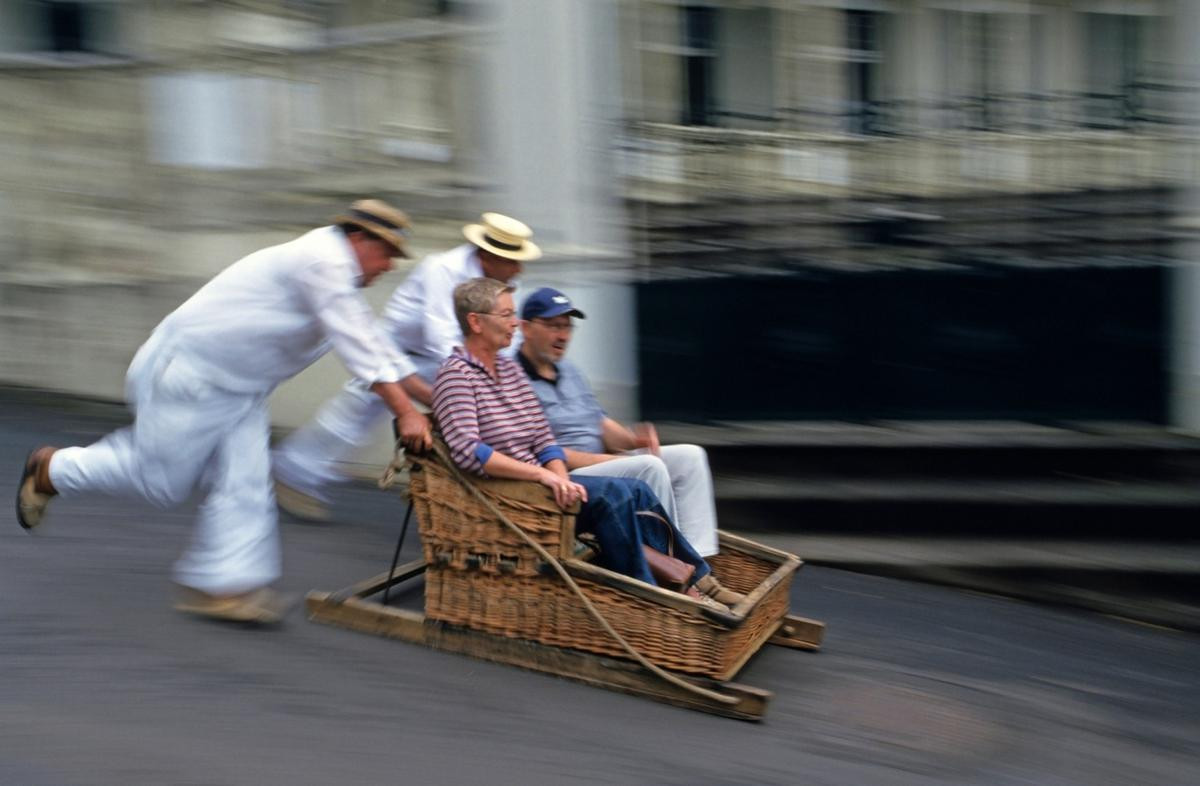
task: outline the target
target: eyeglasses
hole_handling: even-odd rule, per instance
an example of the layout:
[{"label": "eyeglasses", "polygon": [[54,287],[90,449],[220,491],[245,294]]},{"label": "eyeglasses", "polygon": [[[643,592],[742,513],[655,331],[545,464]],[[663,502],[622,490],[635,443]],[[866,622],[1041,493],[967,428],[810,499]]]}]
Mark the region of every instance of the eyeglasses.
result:
[{"label": "eyeglasses", "polygon": [[539,318],[534,318],[529,321],[538,323],[542,325],[547,329],[553,332],[565,333],[569,333],[573,331],[575,327],[574,323],[569,321],[564,323],[559,323],[551,322],[545,319]]},{"label": "eyeglasses", "polygon": [[482,315],[496,316],[506,320],[512,320],[516,315],[515,310],[507,310],[499,312],[473,312]]}]

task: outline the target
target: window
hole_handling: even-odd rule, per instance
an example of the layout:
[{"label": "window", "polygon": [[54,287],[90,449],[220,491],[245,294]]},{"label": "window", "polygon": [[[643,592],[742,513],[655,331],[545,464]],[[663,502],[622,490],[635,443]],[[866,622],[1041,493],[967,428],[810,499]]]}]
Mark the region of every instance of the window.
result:
[{"label": "window", "polygon": [[717,8],[706,6],[685,6],[683,10],[683,72],[684,92],[682,123],[689,125],[710,125],[754,127],[773,122],[774,113],[771,11],[760,8]]},{"label": "window", "polygon": [[682,10],[684,45],[684,95],[682,123],[686,125],[710,125],[713,106],[713,70],[716,9],[705,6],[685,6]]},{"label": "window", "polygon": [[0,6],[0,48],[9,52],[34,53],[76,53],[115,54],[118,49],[118,3],[114,0],[103,2],[99,0],[14,0]]},{"label": "window", "polygon": [[881,72],[884,13],[862,10],[847,10],[846,14],[847,80],[846,112],[848,129],[851,133],[864,134],[878,133],[883,125],[881,110]]},{"label": "window", "polygon": [[1139,120],[1139,83],[1140,41],[1145,21],[1144,17],[1102,13],[1085,13],[1087,88],[1083,98],[1085,125],[1093,127],[1124,127]]},{"label": "window", "polygon": [[51,2],[48,9],[49,49],[56,51],[86,51],[90,42],[85,39],[85,11],[80,2]]},{"label": "window", "polygon": [[1001,73],[1002,15],[991,13],[947,11],[942,13],[945,46],[942,67],[944,86],[943,122],[947,127],[980,130],[1000,130],[1002,126],[1002,97],[1000,93]]}]

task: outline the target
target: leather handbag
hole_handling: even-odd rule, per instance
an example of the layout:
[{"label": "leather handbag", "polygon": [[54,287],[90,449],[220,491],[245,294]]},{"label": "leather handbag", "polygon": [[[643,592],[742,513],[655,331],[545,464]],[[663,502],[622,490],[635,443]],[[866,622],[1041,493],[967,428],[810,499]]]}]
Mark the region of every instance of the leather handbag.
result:
[{"label": "leather handbag", "polygon": [[683,592],[690,582],[696,567],[672,556],[658,551],[643,543],[643,552],[649,569],[657,584],[662,587],[676,591]]},{"label": "leather handbag", "polygon": [[690,584],[696,567],[673,556],[673,531],[669,524],[659,515],[651,511],[638,511],[636,515],[653,517],[663,523],[668,533],[668,553],[661,552],[645,544],[641,547],[649,569],[657,584],[664,588],[683,593]]}]

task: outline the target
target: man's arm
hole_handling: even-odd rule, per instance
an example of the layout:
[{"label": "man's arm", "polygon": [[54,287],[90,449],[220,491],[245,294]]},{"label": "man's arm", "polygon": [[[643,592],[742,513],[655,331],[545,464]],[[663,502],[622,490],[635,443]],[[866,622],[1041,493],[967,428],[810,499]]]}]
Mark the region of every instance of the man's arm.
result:
[{"label": "man's arm", "polygon": [[400,384],[404,391],[410,399],[415,400],[428,407],[432,408],[433,402],[433,396],[432,387],[418,374],[414,373],[407,376],[400,380]]},{"label": "man's arm", "polygon": [[605,416],[602,421],[602,440],[606,451],[613,453],[636,449],[638,447],[636,437],[632,431],[613,419]]},{"label": "man's arm", "polygon": [[381,396],[399,422],[401,441],[410,449],[427,449],[431,444],[429,421],[414,409],[399,380],[398,362],[402,358],[388,339],[379,333],[369,306],[349,275],[347,267],[332,260],[321,259],[299,268],[295,274],[295,279],[334,350],[352,374],[369,384],[369,389]]},{"label": "man's arm", "polygon": [[428,450],[432,444],[428,419],[416,410],[406,394],[401,382],[376,382],[370,386],[370,390],[380,396],[397,419],[400,439],[407,449],[417,451]]},{"label": "man's arm", "polygon": [[613,453],[645,448],[655,455],[660,455],[660,446],[656,430],[652,423],[637,423],[631,429],[606,416],[602,422],[602,439],[606,450]]},{"label": "man's arm", "polygon": [[566,465],[569,470],[573,470],[612,460],[618,457],[614,455],[603,453],[594,453],[579,451],[564,447],[563,449],[566,456]]}]

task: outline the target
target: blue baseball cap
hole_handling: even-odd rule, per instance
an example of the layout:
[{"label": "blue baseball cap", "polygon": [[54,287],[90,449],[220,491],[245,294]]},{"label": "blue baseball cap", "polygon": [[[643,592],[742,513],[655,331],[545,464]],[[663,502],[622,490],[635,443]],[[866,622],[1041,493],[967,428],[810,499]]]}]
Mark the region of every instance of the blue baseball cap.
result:
[{"label": "blue baseball cap", "polygon": [[537,318],[550,318],[566,314],[574,317],[585,318],[584,313],[574,307],[569,298],[559,291],[548,287],[543,287],[530,294],[524,302],[521,313],[521,319],[526,320]]}]

